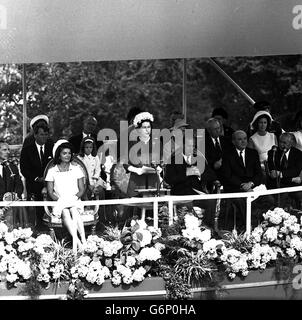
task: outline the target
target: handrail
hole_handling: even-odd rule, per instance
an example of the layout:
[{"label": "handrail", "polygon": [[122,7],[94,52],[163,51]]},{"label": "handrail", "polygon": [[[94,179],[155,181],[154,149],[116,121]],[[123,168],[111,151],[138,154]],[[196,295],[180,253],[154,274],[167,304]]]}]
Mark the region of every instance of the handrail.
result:
[{"label": "handrail", "polygon": [[[302,191],[302,186],[296,186],[298,187],[293,187],[258,191],[234,193],[226,193],[208,194],[198,195],[176,196],[171,195],[159,197],[154,197],[138,198],[132,197],[132,198],[100,200],[94,200],[82,201],[82,205],[101,205],[99,206],[122,204],[126,205],[128,204],[132,204],[153,203],[154,215],[154,225],[157,226],[158,222],[158,202],[168,202],[169,216],[169,224],[173,224],[173,203],[176,202],[198,200],[242,198],[247,198],[246,227],[246,232],[249,236],[251,232],[251,202],[261,196],[291,192]],[[52,206],[54,205],[54,201],[22,201],[0,201],[0,207],[27,207]]]}]

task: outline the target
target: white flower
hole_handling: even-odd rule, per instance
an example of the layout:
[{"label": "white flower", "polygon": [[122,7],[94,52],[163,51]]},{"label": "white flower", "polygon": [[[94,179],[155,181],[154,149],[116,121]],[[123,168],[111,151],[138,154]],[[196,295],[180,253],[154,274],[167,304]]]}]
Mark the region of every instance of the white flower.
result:
[{"label": "white flower", "polygon": [[186,214],[184,218],[185,222],[185,225],[187,229],[193,229],[198,228],[199,222],[198,223],[198,218],[191,214]]},{"label": "white flower", "polygon": [[290,241],[290,247],[297,250],[301,252],[302,250],[302,239],[300,237],[296,236],[294,236]]},{"label": "white flower", "polygon": [[236,274],[234,273],[229,273],[228,276],[230,279],[234,279],[236,276]]},{"label": "white flower", "polygon": [[145,277],[144,276],[146,272],[146,270],[142,267],[140,267],[140,268],[134,271],[133,276],[133,280],[139,282],[143,281]]},{"label": "white flower", "polygon": [[6,224],[4,222],[0,222],[0,240],[4,234],[8,232],[8,228]]},{"label": "white flower", "polygon": [[7,263],[5,261],[1,261],[0,264],[0,273],[8,271],[7,270]]},{"label": "white flower", "polygon": [[165,249],[165,245],[159,242],[157,242],[156,244],[155,242],[154,248],[160,251],[163,251],[161,250]]},{"label": "white flower", "polygon": [[86,280],[91,283],[93,283],[91,284],[95,283],[98,277],[98,272],[96,271],[89,271],[86,276]]},{"label": "white flower", "polygon": [[248,275],[249,271],[247,270],[243,271],[242,272],[242,276],[246,277]]},{"label": "white flower", "polygon": [[25,279],[29,279],[31,276],[31,272],[30,263],[28,262],[21,261],[18,263],[17,270],[18,272],[20,276],[21,276]]},{"label": "white flower", "polygon": [[15,241],[15,238],[13,232],[7,232],[4,236],[6,243],[10,245],[14,243],[13,242]]},{"label": "white flower", "polygon": [[127,284],[131,284],[133,282],[133,278],[132,275],[128,277],[124,277],[122,278],[124,283]]},{"label": "white flower", "polygon": [[131,256],[127,256],[126,265],[127,267],[131,267],[135,265],[136,264],[136,260],[135,257]]},{"label": "white flower", "polygon": [[105,281],[104,275],[101,273],[99,273],[96,280],[96,284],[98,285],[102,285]]},{"label": "white flower", "polygon": [[117,286],[121,284],[121,276],[117,274],[116,276],[115,274],[114,278],[113,276],[111,280],[113,284],[113,285]]},{"label": "white flower", "polygon": [[8,273],[6,276],[6,280],[11,283],[15,283],[13,282],[17,281],[18,277],[16,274],[12,274]]},{"label": "white flower", "polygon": [[272,242],[276,240],[278,236],[278,231],[276,227],[269,227],[264,234],[264,236],[267,240],[268,241]]},{"label": "white flower", "polygon": [[153,261],[155,261],[161,258],[161,252],[155,248],[154,247],[150,248],[146,247],[142,249],[138,256],[138,260],[142,262],[146,260]]},{"label": "white flower", "polygon": [[47,273],[48,274],[44,274],[42,277],[42,281],[46,282],[47,284],[50,280],[51,279],[49,274]]},{"label": "white flower", "polygon": [[206,252],[212,252],[216,251],[217,246],[224,246],[224,245],[223,241],[214,239],[210,239],[210,240],[203,243],[203,251]]},{"label": "white flower", "polygon": [[294,232],[292,233],[297,234],[300,230],[300,225],[297,223],[295,223],[289,226],[289,231]]},{"label": "white flower", "polygon": [[291,248],[287,248],[286,251],[287,255],[290,257],[295,257],[296,255],[296,254],[295,250]]},{"label": "white flower", "polygon": [[140,123],[144,121],[148,120],[152,122],[154,121],[153,115],[151,113],[147,112],[142,112],[138,114],[135,117],[133,121],[133,125],[137,128]]},{"label": "white flower", "polygon": [[133,233],[133,240],[138,241],[139,241],[141,247],[145,247],[145,246],[150,244],[152,240],[152,233],[147,230],[142,229],[138,229],[137,231]]}]

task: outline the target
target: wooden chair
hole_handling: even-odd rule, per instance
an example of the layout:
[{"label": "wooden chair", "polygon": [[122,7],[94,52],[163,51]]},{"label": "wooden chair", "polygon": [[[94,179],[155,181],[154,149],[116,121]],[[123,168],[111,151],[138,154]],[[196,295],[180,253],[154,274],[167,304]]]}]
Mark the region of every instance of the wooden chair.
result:
[{"label": "wooden chair", "polygon": [[[83,220],[84,226],[91,226],[91,234],[95,234],[96,225],[99,220],[98,212],[99,210],[99,205],[92,206],[84,206],[84,212],[81,216]],[[47,225],[50,230],[50,234],[53,239],[55,239],[55,235],[54,228],[63,228],[63,225],[61,217],[55,217],[52,213],[52,207],[44,206],[45,212],[43,218],[43,222]],[[83,162],[79,159],[75,157],[71,163],[74,165],[78,165],[83,172],[84,176],[84,180],[85,192],[82,197],[82,201],[87,200],[87,196],[89,188],[89,182],[88,173],[86,168]],[[51,200],[47,192],[47,188],[43,188],[42,192],[44,201],[48,201]],[[44,178],[46,177],[47,173],[50,168],[54,167],[53,158],[48,164],[44,172]],[[97,200],[99,200],[99,197],[96,193],[95,198]]]}]

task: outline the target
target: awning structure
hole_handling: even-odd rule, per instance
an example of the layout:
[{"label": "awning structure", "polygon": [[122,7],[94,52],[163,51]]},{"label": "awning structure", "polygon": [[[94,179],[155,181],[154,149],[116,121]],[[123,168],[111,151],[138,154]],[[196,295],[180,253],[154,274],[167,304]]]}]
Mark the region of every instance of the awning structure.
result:
[{"label": "awning structure", "polygon": [[151,0],[27,0],[0,0],[0,63],[22,63],[55,62],[145,59],[159,59],[259,55],[292,54],[300,53],[302,49],[302,3],[296,0]]},{"label": "awning structure", "polygon": [[[103,61],[149,59],[183,59],[183,112],[186,116],[186,58],[295,54],[302,52],[302,3],[298,5],[296,0],[154,0],[11,0],[0,0],[0,63],[23,63],[23,96],[26,97],[26,63],[62,62],[83,61]],[[254,102],[211,58],[211,63],[250,103]],[[23,114],[23,138],[27,131],[27,122],[26,99],[24,99]]]}]

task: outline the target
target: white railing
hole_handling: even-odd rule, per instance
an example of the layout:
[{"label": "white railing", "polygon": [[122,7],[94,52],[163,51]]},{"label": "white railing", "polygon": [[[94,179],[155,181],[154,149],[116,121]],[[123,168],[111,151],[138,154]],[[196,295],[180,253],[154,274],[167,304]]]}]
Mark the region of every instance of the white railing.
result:
[{"label": "white railing", "polygon": [[[174,203],[179,203],[187,201],[199,200],[220,199],[242,198],[246,198],[247,203],[246,208],[246,232],[249,236],[251,232],[251,203],[260,196],[302,191],[302,186],[297,187],[283,188],[259,191],[235,193],[204,194],[202,195],[174,196],[169,195],[157,197],[133,198],[98,200],[81,201],[83,205],[98,205],[102,206],[119,204],[137,206],[148,203],[153,203],[153,210],[154,218],[153,223],[155,227],[158,227],[158,204],[162,202],[168,202],[169,224],[172,224],[174,215],[173,210]],[[12,207],[26,207],[53,206],[55,202],[51,201],[14,201],[10,202],[6,201],[0,201],[0,208],[5,206]]]}]

